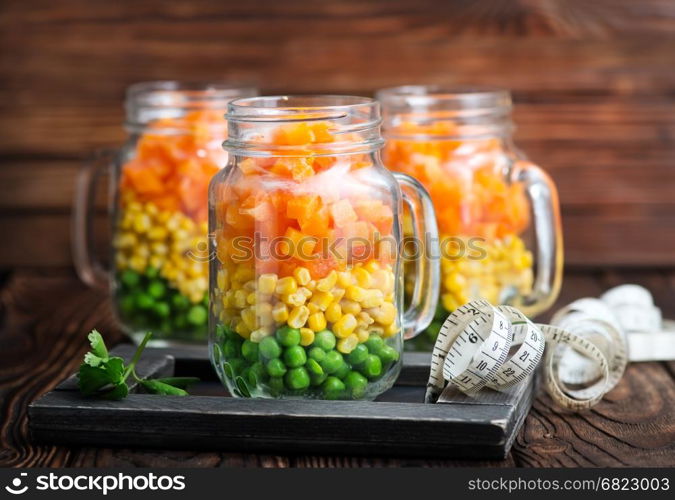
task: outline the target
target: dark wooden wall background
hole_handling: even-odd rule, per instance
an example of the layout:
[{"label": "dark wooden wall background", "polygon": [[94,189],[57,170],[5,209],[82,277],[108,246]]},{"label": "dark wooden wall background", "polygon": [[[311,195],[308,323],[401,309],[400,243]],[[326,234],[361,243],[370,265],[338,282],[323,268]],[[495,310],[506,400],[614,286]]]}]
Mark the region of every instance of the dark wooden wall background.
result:
[{"label": "dark wooden wall background", "polygon": [[667,266],[675,264],[675,2],[668,0],[413,0],[251,1],[199,0],[181,2],[134,0],[1,0],[0,5],[0,238],[0,269],[18,266],[69,266],[69,215],[75,174],[86,154],[96,148],[119,144],[123,139],[122,90],[135,81],[157,79],[209,80],[240,79],[257,81],[265,93],[298,92],[371,94],[377,87],[416,82],[500,85],[512,89],[516,98],[517,143],[530,157],[548,169],[558,185],[563,208],[567,262],[572,265],[628,265]]}]

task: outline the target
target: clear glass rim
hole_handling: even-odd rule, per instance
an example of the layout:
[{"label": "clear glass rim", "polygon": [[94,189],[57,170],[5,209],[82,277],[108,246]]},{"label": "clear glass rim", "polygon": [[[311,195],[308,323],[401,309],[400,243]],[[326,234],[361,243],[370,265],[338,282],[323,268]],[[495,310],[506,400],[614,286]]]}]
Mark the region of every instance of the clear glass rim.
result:
[{"label": "clear glass rim", "polygon": [[[127,103],[139,106],[180,107],[188,105],[192,102],[203,102],[216,103],[221,100],[224,109],[231,100],[246,96],[253,96],[257,94],[255,86],[248,82],[223,82],[160,80],[134,83],[127,88],[126,93]],[[168,98],[174,98],[171,102]]]},{"label": "clear glass rim", "polygon": [[363,120],[363,124],[373,126],[378,125],[380,121],[380,103],[374,99],[367,97],[347,95],[321,95],[302,94],[298,95],[282,95],[247,97],[240,98],[233,100],[228,104],[226,117],[228,121],[241,122],[296,122],[322,120],[338,120],[351,118],[355,120]]},{"label": "clear glass rim", "polygon": [[406,108],[428,107],[441,110],[453,110],[457,111],[483,109],[511,109],[512,105],[511,95],[509,91],[503,88],[488,86],[454,86],[432,85],[401,85],[403,86],[390,87],[381,89],[376,92],[376,98],[381,102],[384,109],[401,107]]}]

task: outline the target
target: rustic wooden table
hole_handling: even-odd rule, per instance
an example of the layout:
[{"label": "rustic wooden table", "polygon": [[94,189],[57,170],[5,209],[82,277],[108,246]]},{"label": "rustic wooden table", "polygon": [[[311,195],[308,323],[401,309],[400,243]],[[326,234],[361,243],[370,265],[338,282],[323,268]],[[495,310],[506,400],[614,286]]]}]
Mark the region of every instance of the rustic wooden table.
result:
[{"label": "rustic wooden table", "polygon": [[[174,466],[211,467],[215,466],[322,467],[344,466],[349,467],[418,465],[427,466],[446,466],[471,465],[500,467],[599,466],[675,466],[675,362],[644,363],[631,366],[618,386],[597,406],[588,412],[573,414],[555,407],[547,396],[539,395],[506,461],[477,462],[441,460],[410,460],[340,456],[299,456],[261,455],[221,452],[197,452],[131,449],[75,448],[33,445],[28,434],[26,408],[31,401],[50,389],[76,369],[86,348],[86,333],[95,327],[105,333],[111,344],[122,340],[122,334],[116,326],[105,294],[87,289],[69,272],[23,270],[0,274],[0,466]],[[666,317],[675,317],[675,271],[644,270],[640,271],[612,271],[585,270],[567,273],[559,305],[582,296],[597,295],[607,288],[626,282],[635,282],[649,287]]]}]

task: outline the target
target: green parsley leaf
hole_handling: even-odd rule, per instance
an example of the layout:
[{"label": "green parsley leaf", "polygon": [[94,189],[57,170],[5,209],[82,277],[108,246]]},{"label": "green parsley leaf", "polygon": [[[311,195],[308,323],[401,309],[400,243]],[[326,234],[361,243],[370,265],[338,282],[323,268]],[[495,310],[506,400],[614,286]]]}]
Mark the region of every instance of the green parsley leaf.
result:
[{"label": "green parsley leaf", "polygon": [[107,360],[109,356],[105,343],[101,335],[97,330],[93,330],[88,336],[90,342],[91,348],[91,354],[103,360]]}]

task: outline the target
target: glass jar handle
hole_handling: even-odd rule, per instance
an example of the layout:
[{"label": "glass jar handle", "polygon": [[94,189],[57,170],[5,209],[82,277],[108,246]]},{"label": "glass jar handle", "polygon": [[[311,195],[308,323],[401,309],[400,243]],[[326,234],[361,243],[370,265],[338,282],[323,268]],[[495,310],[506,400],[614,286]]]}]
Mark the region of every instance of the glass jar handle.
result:
[{"label": "glass jar handle", "polygon": [[403,325],[404,339],[411,339],[426,329],[434,318],[437,305],[440,287],[440,263],[437,255],[432,253],[439,240],[437,224],[432,200],[424,187],[415,179],[405,174],[394,172],[393,174],[401,188],[403,200],[408,206],[411,214],[413,229],[413,237],[423,244],[415,246],[422,249],[422,253],[415,261],[415,276],[413,292],[410,303],[403,316]]},{"label": "glass jar handle", "polygon": [[106,288],[109,284],[109,279],[107,271],[95,255],[94,247],[93,218],[96,189],[98,181],[103,174],[108,174],[117,154],[117,150],[98,150],[92,156],[81,168],[77,177],[71,224],[71,246],[75,268],[78,276],[88,286],[98,288]]},{"label": "glass jar handle", "polygon": [[531,206],[536,245],[535,251],[536,275],[534,279],[531,293],[522,299],[521,308],[526,315],[533,316],[549,308],[557,297],[560,290],[563,260],[563,248],[558,196],[556,188],[548,174],[539,167],[527,161],[517,161],[512,172],[512,180],[523,184]]}]

